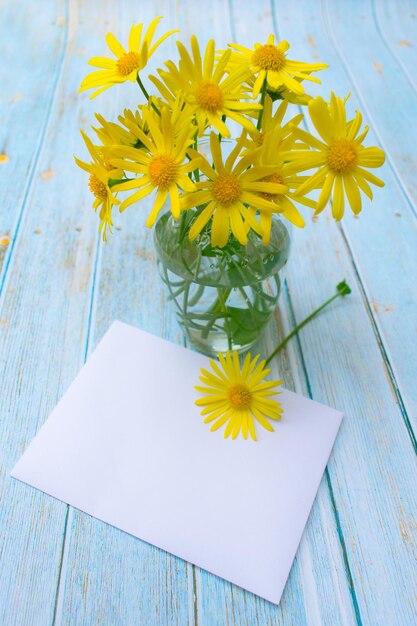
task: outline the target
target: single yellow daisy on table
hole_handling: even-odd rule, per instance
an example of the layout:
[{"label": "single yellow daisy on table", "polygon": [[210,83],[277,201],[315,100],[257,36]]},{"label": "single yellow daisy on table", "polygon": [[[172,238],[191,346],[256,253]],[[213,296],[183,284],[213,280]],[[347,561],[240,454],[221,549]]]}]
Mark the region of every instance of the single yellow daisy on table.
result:
[{"label": "single yellow daisy on table", "polygon": [[265,80],[268,86],[275,90],[282,88],[287,89],[296,94],[300,95],[304,94],[304,88],[300,80],[305,80],[318,83],[322,82],[317,77],[311,76],[311,72],[327,68],[327,64],[319,63],[307,63],[291,60],[286,57],[286,53],[290,47],[289,43],[284,40],[275,45],[274,35],[270,34],[266,44],[255,43],[254,50],[237,44],[228,44],[234,51],[231,62],[237,66],[247,67],[255,79],[253,87],[253,96],[257,97],[261,90]]},{"label": "single yellow daisy on table", "polygon": [[252,439],[256,441],[255,421],[270,432],[274,430],[269,420],[280,420],[283,412],[280,404],[272,398],[281,392],[275,389],[284,382],[280,380],[269,381],[265,380],[270,371],[265,366],[265,360],[258,362],[259,354],[252,359],[250,354],[246,355],[242,367],[237,351],[228,351],[224,357],[220,352],[218,356],[220,364],[210,358],[211,372],[201,367],[201,375],[199,379],[203,384],[194,387],[203,397],[196,400],[195,404],[202,408],[201,414],[205,416],[204,423],[212,423],[211,431],[215,431],[225,425],[224,438],[231,436],[235,440],[240,432],[246,440],[249,434]]},{"label": "single yellow daisy on table", "polygon": [[82,132],[82,135],[92,159],[91,163],[84,162],[74,156],[76,162],[79,167],[90,174],[89,181],[89,188],[95,197],[93,204],[95,210],[99,209],[99,213],[100,223],[99,230],[102,234],[103,240],[106,241],[108,232],[111,231],[113,225],[112,210],[114,205],[119,205],[120,202],[114,194],[110,186],[110,181],[122,179],[123,171],[108,162],[104,157],[101,148],[94,145],[86,134]]},{"label": "single yellow daisy on table", "polygon": [[195,129],[192,124],[192,117],[185,108],[181,110],[182,104],[178,101],[173,111],[164,106],[161,110],[161,114],[157,115],[151,108],[144,111],[144,120],[149,130],[147,135],[137,127],[136,134],[144,147],[140,149],[127,146],[115,146],[111,148],[111,152],[115,158],[111,159],[112,164],[126,172],[131,172],[140,176],[120,183],[114,186],[114,191],[129,191],[137,189],[134,193],[123,201],[120,207],[121,213],[129,206],[147,196],[156,190],[156,198],[151,212],[146,221],[147,227],[152,227],[156,220],[159,213],[168,197],[172,214],[177,219],[180,215],[180,200],[179,189],[192,193],[196,188],[194,183],[190,179],[187,174],[199,167],[201,156],[197,155],[185,163],[187,149],[193,141]]},{"label": "single yellow daisy on table", "polygon": [[112,33],[106,34],[106,42],[116,59],[104,57],[94,57],[89,60],[89,64],[100,69],[88,74],[81,83],[80,92],[91,89],[95,89],[91,97],[92,99],[113,85],[122,83],[128,80],[136,81],[138,73],[145,67],[150,57],[161,44],[172,34],[179,31],[173,30],[169,31],[162,36],[153,44],[152,43],[156,28],[161,18],[157,16],[143,35],[143,24],[132,25],[129,36],[127,51]]},{"label": "single yellow daisy on table", "polygon": [[188,153],[191,158],[197,158],[198,154],[201,159],[199,166],[206,178],[195,185],[197,192],[184,194],[181,198],[181,210],[186,210],[190,208],[207,204],[195,220],[190,229],[189,234],[190,239],[194,240],[211,219],[211,246],[224,247],[228,242],[230,231],[242,245],[246,245],[248,238],[248,227],[258,232],[259,226],[252,212],[247,208],[247,204],[253,205],[259,208],[274,210],[275,206],[271,201],[259,196],[257,192],[278,193],[284,193],[288,188],[280,183],[263,180],[272,173],[274,168],[254,165],[251,155],[238,159],[245,139],[244,132],[227,158],[224,162],[219,138],[215,133],[210,133],[210,145],[214,168],[210,164],[206,158],[202,157],[194,149],[188,149]]},{"label": "single yellow daisy on table", "polygon": [[358,215],[362,208],[361,190],[372,200],[373,195],[369,183],[383,188],[384,182],[366,169],[379,167],[384,163],[385,157],[384,151],[377,147],[364,147],[362,143],[368,133],[369,127],[361,131],[362,116],[358,110],[355,116],[349,123],[346,119],[345,101],[331,93],[330,103],[326,103],[320,96],[309,102],[309,115],[321,139],[316,138],[302,129],[294,128],[294,135],[309,146],[312,150],[294,152],[291,157],[300,170],[319,168],[298,189],[296,194],[303,194],[317,188],[322,188],[317,202],[316,215],[325,209],[333,190],[332,214],[337,221],[343,217],[345,206],[345,195],[354,214]]},{"label": "single yellow daisy on table", "polygon": [[195,114],[198,128],[198,135],[202,136],[207,126],[213,126],[224,137],[230,137],[230,132],[222,119],[223,116],[231,119],[243,126],[249,128],[251,123],[243,113],[262,108],[259,104],[244,101],[251,98],[243,84],[245,80],[249,75],[247,68],[240,68],[229,74],[227,69],[231,51],[225,51],[219,58],[215,58],[215,45],[213,40],[208,41],[203,60],[197,39],[194,35],[191,39],[192,58],[182,43],[177,42],[180,55],[180,59],[178,67],[171,61],[166,62],[167,70],[158,70],[163,82],[151,75],[150,80],[154,83],[164,98],[170,103],[174,94],[181,93],[187,103]]}]

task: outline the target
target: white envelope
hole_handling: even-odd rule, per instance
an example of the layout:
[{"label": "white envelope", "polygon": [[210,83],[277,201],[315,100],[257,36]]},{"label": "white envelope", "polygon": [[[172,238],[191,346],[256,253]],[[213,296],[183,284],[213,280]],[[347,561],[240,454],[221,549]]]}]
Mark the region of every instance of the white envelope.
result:
[{"label": "white envelope", "polygon": [[342,418],[342,413],[288,391],[277,397],[284,408],[283,420],[274,424],[274,434],[257,427],[258,441],[224,439],[222,430],[210,432],[194,403],[200,367],[209,367],[206,357],[119,322],[115,321],[12,472],[13,476],[97,518],[207,570],[274,603],[279,603],[301,537]]}]

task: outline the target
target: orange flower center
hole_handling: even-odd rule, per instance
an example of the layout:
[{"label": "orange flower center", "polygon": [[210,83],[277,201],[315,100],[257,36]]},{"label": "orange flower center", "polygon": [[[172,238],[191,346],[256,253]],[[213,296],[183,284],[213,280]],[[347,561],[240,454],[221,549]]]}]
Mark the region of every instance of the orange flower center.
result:
[{"label": "orange flower center", "polygon": [[328,165],[332,171],[338,174],[344,173],[350,171],[355,165],[357,161],[357,151],[352,141],[344,138],[333,140],[328,149],[327,156]]},{"label": "orange flower center", "polygon": [[165,155],[161,155],[153,158],[149,166],[148,171],[151,182],[156,186],[163,189],[168,189],[176,180],[178,172],[178,165],[171,156]]},{"label": "orange flower center", "polygon": [[213,181],[212,192],[214,200],[221,206],[228,207],[236,202],[240,198],[242,190],[242,186],[238,177],[232,173],[223,172],[217,176],[217,178]]},{"label": "orange flower center", "polygon": [[223,108],[224,101],[223,92],[217,84],[209,82],[203,82],[198,86],[196,94],[196,99],[199,106],[203,109],[212,113],[215,113]]},{"label": "orange flower center", "polygon": [[[277,172],[275,172],[263,178],[262,177],[262,182],[268,182],[281,184],[285,184],[282,175]],[[260,196],[270,201],[272,201],[276,199],[280,194],[275,194],[271,193],[264,191],[266,192],[261,192]]]},{"label": "orange flower center", "polygon": [[266,44],[256,49],[252,56],[252,64],[259,67],[263,70],[279,71],[285,66],[286,60],[284,53],[276,46],[270,44]]},{"label": "orange flower center", "polygon": [[241,384],[236,384],[229,390],[229,399],[232,406],[237,409],[246,409],[250,407],[251,403],[252,395],[249,389],[245,385]]},{"label": "orange flower center", "polygon": [[102,181],[94,174],[91,174],[89,178],[89,188],[92,193],[97,197],[95,198],[104,199],[107,197],[108,193],[107,185]]},{"label": "orange flower center", "polygon": [[141,62],[140,57],[138,53],[133,51],[129,51],[129,52],[120,57],[116,64],[117,70],[120,75],[124,77],[129,75],[132,71],[141,69]]}]

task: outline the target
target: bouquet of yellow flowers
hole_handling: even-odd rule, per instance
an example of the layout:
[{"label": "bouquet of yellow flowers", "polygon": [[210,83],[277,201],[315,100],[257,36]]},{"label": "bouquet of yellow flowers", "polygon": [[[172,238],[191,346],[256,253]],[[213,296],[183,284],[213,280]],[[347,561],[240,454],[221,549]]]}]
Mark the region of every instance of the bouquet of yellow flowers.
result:
[{"label": "bouquet of yellow flowers", "polygon": [[[301,229],[305,224],[302,211],[322,213],[332,196],[332,216],[339,221],[348,205],[356,216],[362,209],[362,192],[372,200],[371,185],[383,186],[383,182],[368,170],[383,164],[385,155],[380,148],[362,146],[369,127],[362,128],[362,116],[358,110],[352,119],[347,119],[346,99],[331,94],[330,101],[307,95],[304,85],[309,82],[321,83],[316,73],[328,67],[324,64],[290,60],[288,41],[275,42],[273,34],[252,48],[230,43],[226,50],[217,50],[212,39],[203,51],[194,35],[188,47],[178,42],[179,61],[167,60],[162,68],[148,77],[154,93],[150,95],[142,80],[147,61],[174,30],[155,38],[159,17],[145,30],[142,24],[132,26],[126,48],[110,32],[105,39],[114,57],[93,57],[89,63],[97,68],[83,80],[80,91],[93,89],[92,98],[114,85],[128,81],[137,82],[145,100],[134,111],[126,109],[114,123],[96,113],[95,140],[82,133],[91,158],[88,163],[75,158],[78,165],[89,173],[89,187],[94,196],[93,206],[98,212],[104,241],[112,230],[114,208],[122,212],[142,200],[147,212],[146,226],[153,228],[160,272],[188,339],[199,349],[209,354],[235,349],[244,351],[256,341],[276,305],[280,289],[279,273],[288,260],[290,241],[290,223]],[[303,127],[304,116],[299,110],[304,108],[317,132],[312,134]]]}]

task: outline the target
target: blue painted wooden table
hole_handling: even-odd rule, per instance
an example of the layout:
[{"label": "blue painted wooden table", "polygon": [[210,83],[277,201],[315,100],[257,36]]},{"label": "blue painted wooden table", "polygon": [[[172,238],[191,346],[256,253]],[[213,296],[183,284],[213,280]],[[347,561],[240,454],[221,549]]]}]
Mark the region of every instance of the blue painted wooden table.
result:
[{"label": "blue painted wooden table", "polygon": [[[417,143],[417,3],[406,0],[330,0],[320,3],[307,0],[248,1],[136,0],[50,0],[43,2],[4,0],[0,4],[0,492],[0,622],[1,626],[94,625],[116,626],[173,624],[198,626],[255,624],[409,626],[417,623],[416,510],[417,349]],[[346,414],[279,608],[221,580],[9,478],[10,470],[115,317],[176,342],[183,340],[156,274],[151,232],[143,227],[147,210],[131,210],[118,219],[118,228],[108,245],[100,243],[85,175],[74,166],[72,153],[84,154],[78,130],[86,127],[96,109],[110,117],[138,100],[135,84],[113,89],[92,103],[77,91],[89,57],[105,51],[104,35],[109,29],[124,38],[132,22],[147,21],[160,14],[185,37],[194,32],[204,44],[213,35],[219,48],[233,40],[250,45],[273,32],[291,42],[294,59],[327,61],[331,69],[321,73],[324,93],[351,94],[351,111],[358,106],[372,127],[371,142],[386,149],[387,161],[381,174],[387,185],[357,220],[349,214],[340,226],[324,215],[296,235],[285,291],[264,343],[269,345],[329,295],[338,281],[346,277],[354,292],[309,324],[275,361],[274,368],[284,378],[286,386],[342,410]],[[175,54],[174,39],[165,45],[165,57]]]}]

